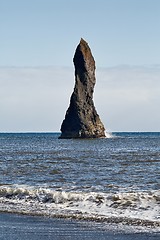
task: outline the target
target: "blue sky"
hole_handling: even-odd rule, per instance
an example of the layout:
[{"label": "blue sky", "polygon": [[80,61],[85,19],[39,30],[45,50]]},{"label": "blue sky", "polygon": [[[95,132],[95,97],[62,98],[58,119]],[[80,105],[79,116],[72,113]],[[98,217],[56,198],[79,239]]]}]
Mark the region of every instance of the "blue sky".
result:
[{"label": "blue sky", "polygon": [[88,42],[92,50],[93,55],[96,61],[97,71],[97,82],[95,92],[95,104],[100,115],[107,129],[111,131],[159,131],[160,114],[158,108],[160,101],[159,93],[160,87],[160,30],[159,26],[160,20],[160,0],[26,0],[0,0],[1,57],[0,60],[0,106],[1,112],[0,127],[0,131],[10,132],[29,131],[59,131],[64,115],[69,103],[69,98],[73,88],[74,82],[74,72],[72,60],[77,45],[82,36]]},{"label": "blue sky", "polygon": [[160,0],[66,0],[4,0],[0,0],[0,18],[1,40],[1,56],[0,65],[5,66],[42,66],[47,65],[72,66],[72,59],[74,51],[78,41],[82,37],[88,41],[94,53],[98,67],[105,67],[126,64],[136,65],[143,64],[160,64],[159,50],[160,34],[159,22],[160,22]]}]

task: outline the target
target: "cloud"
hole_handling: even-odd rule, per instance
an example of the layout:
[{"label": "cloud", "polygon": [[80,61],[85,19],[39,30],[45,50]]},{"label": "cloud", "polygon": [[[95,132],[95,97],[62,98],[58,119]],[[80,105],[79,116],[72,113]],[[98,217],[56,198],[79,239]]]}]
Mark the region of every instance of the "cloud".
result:
[{"label": "cloud", "polygon": [[0,131],[22,132],[25,131],[59,131],[61,122],[63,120],[66,109],[68,105],[69,99],[73,86],[73,74],[71,70],[67,68],[57,68],[47,67],[45,68],[6,68],[0,69],[0,106],[1,112],[0,127]]},{"label": "cloud", "polygon": [[[1,111],[0,126],[0,132],[15,132],[38,131],[42,132],[47,131],[59,131],[64,116],[69,104],[69,100],[74,86],[74,68],[57,67],[13,68],[9,68],[0,68],[0,107]],[[160,119],[159,107],[160,99],[160,66],[146,66],[142,67],[130,66],[119,66],[111,68],[99,68],[96,73],[97,81],[95,88],[94,98],[97,111],[107,129],[113,131],[160,131],[159,123]]]},{"label": "cloud", "polygon": [[112,68],[104,69],[99,69],[97,73],[97,87],[95,95],[95,99],[97,107],[108,128],[114,131],[160,131],[159,123],[160,121],[160,114],[158,109],[160,102],[160,66],[148,66],[144,67],[128,66],[120,66]]}]

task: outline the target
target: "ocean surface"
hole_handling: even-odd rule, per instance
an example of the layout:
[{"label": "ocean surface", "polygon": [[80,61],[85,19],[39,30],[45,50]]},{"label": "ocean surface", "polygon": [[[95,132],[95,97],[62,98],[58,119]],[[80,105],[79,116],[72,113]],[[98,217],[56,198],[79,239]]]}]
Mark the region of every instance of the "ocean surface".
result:
[{"label": "ocean surface", "polygon": [[107,138],[99,139],[58,139],[60,133],[0,133],[0,212],[14,213],[32,215],[38,215],[57,218],[66,218],[89,221],[95,221],[114,225],[122,227],[127,227],[149,231],[160,232],[160,133],[131,133],[117,133],[107,134]]}]

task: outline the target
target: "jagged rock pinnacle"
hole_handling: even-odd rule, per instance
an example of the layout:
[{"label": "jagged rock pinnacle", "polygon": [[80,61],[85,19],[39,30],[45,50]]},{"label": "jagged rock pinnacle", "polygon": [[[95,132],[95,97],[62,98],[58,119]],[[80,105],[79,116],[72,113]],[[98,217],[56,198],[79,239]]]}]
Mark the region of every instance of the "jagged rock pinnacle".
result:
[{"label": "jagged rock pinnacle", "polygon": [[61,128],[61,134],[60,138],[96,138],[105,137],[105,130],[103,125],[96,111],[93,101],[93,93],[96,80],[95,75],[95,62],[88,44],[85,40],[81,38],[79,45],[77,46],[73,60],[75,68],[75,85],[74,90],[71,96],[70,103],[69,107],[66,113],[65,118],[62,123]]}]

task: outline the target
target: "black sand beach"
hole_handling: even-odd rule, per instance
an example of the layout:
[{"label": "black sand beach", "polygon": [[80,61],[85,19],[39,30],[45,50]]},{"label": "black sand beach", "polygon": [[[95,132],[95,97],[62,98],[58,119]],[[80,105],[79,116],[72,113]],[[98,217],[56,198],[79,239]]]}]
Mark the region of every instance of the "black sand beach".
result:
[{"label": "black sand beach", "polygon": [[88,239],[95,240],[99,239],[104,240],[130,240],[134,239],[148,240],[152,239],[156,240],[160,239],[160,233],[148,233],[144,232],[132,233],[126,233],[120,230],[112,229],[106,225],[104,228],[104,224],[101,224],[93,222],[79,221],[67,219],[58,219],[54,218],[54,219],[44,217],[19,215],[15,214],[1,213],[0,216],[0,240],[29,240],[27,239],[35,240],[42,239],[40,240],[50,239],[59,240],[61,239],[66,240],[70,239],[71,240],[75,240]]}]

